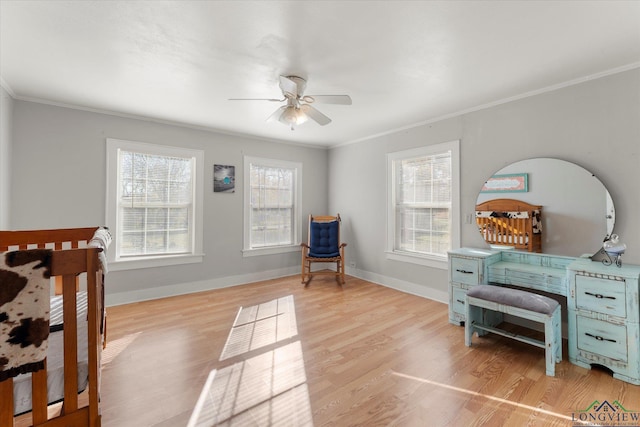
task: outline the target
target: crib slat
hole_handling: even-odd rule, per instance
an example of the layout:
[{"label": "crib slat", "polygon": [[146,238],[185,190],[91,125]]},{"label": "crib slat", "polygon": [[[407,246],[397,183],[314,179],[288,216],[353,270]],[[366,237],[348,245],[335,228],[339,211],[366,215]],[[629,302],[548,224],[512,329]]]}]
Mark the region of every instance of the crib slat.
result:
[{"label": "crib slat", "polygon": [[89,398],[89,426],[94,427],[99,427],[101,422],[98,401],[99,397],[100,371],[98,353],[99,355],[102,348],[99,333],[100,323],[102,319],[102,295],[103,277],[102,272],[98,267],[98,253],[95,249],[94,251],[87,251],[87,271],[92,273],[87,273],[87,290],[88,304],[87,308],[88,318],[88,342],[89,350],[88,354]]},{"label": "crib slat", "polygon": [[2,396],[2,399],[0,399],[0,426],[12,426],[13,424],[14,401],[13,394],[13,380],[14,379],[10,378],[0,383],[0,396]]},{"label": "crib slat", "polygon": [[46,358],[45,360],[45,368],[36,372],[32,373],[32,408],[33,424],[36,425],[46,422],[48,417],[47,406],[47,381]]},{"label": "crib slat", "polygon": [[54,291],[54,295],[62,295],[63,291],[63,285],[62,276],[55,276],[54,279],[54,286],[55,284]]},{"label": "crib slat", "polygon": [[[62,295],[63,293],[63,286],[62,277],[57,275],[54,279],[55,284],[54,291],[54,295]],[[80,289],[80,277],[76,275],[76,291],[77,293]]]},{"label": "crib slat", "polygon": [[524,246],[526,245],[526,223],[524,218],[518,218],[517,220],[516,218],[516,223],[517,233],[519,241],[519,245]]},{"label": "crib slat", "polygon": [[74,412],[78,408],[77,389],[78,380],[77,365],[78,354],[77,341],[77,301],[75,288],[76,284],[75,275],[65,275],[63,278],[63,321],[64,327],[63,331],[64,349],[64,412]]}]

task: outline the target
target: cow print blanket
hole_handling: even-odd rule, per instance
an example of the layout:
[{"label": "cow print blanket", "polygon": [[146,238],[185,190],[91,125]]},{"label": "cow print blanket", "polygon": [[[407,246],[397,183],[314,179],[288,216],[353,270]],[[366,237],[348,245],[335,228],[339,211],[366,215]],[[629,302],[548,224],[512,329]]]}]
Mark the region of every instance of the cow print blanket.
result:
[{"label": "cow print blanket", "polygon": [[26,372],[34,372],[44,368],[48,345],[50,300],[50,286],[49,282],[52,251],[47,249],[33,249],[0,253],[0,382]]}]

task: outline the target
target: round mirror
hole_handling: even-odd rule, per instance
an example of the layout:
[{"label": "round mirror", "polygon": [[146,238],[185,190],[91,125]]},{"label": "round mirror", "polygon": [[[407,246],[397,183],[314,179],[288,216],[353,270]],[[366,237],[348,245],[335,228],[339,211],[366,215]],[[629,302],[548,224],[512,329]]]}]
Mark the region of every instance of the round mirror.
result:
[{"label": "round mirror", "polygon": [[[538,214],[529,214],[534,224],[532,236],[540,241],[541,249],[534,249],[523,247],[515,248],[551,254],[577,257],[586,254],[592,254],[601,247],[604,239],[612,234],[615,221],[615,209],[609,193],[603,184],[591,173],[579,166],[563,160],[548,158],[536,158],[516,162],[498,171],[488,179],[477,198],[477,206],[489,201],[500,199],[514,200],[541,207]],[[479,216],[510,217],[518,216],[517,211],[524,208],[517,207],[509,212],[498,212],[488,213],[476,210],[476,217],[480,228]],[[492,242],[489,238],[484,239],[493,244],[511,247],[511,243],[494,237]],[[529,232],[522,234],[523,241],[529,242]],[[484,230],[480,229],[481,234],[485,237],[487,225]]]}]

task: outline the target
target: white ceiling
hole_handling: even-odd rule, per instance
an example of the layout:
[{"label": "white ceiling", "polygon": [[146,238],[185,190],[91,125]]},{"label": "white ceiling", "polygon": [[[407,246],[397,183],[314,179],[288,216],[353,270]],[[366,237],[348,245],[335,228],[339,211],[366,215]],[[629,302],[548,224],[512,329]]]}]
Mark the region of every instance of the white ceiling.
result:
[{"label": "white ceiling", "polygon": [[[32,100],[153,119],[276,140],[331,146],[360,140],[498,102],[606,74],[640,66],[640,1],[14,1],[0,0],[0,74],[3,86],[17,99]],[[281,98],[277,76],[294,74],[308,79],[306,94],[350,94],[353,106],[315,104],[319,110],[334,120],[327,127],[309,122],[292,131],[281,123],[264,121],[281,104],[263,101],[231,101],[227,98]]]}]

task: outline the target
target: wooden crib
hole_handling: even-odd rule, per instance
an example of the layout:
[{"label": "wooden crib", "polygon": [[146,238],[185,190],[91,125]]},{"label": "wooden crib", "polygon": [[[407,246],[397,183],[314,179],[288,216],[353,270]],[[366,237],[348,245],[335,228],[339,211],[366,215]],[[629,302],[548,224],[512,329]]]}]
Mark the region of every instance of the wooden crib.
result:
[{"label": "wooden crib", "polygon": [[[55,280],[55,295],[50,298],[61,300],[63,315],[61,329],[55,333],[52,325],[49,341],[57,339],[63,349],[63,355],[51,355],[53,345],[49,345],[45,363],[47,368],[31,373],[30,413],[16,417],[14,406],[21,397],[13,394],[18,387],[17,380],[23,375],[0,382],[0,426],[12,426],[17,419],[22,424],[37,426],[84,426],[99,427],[101,423],[99,394],[100,356],[102,348],[104,325],[104,273],[106,265],[104,254],[110,241],[107,230],[96,227],[86,228],[22,231],[0,231],[0,252],[31,249],[51,249],[50,273]],[[49,395],[53,376],[51,371],[56,368],[49,362],[54,356],[62,361],[57,376],[63,378],[64,384],[59,385],[62,397],[53,400],[63,402],[59,414],[49,414],[48,406],[52,401]],[[86,353],[86,369],[81,370],[87,374],[88,404],[81,406],[79,396],[79,366],[79,353]],[[86,291],[80,291],[78,279],[81,275],[86,282]],[[86,292],[86,304],[78,304],[80,292]],[[51,322],[54,317],[52,301]],[[23,421],[30,416],[31,421]]]},{"label": "wooden crib", "polygon": [[476,205],[476,222],[480,232],[486,242],[492,245],[511,246],[518,250],[523,250],[531,252],[542,252],[542,225],[541,220],[542,206],[533,205],[519,200],[509,199],[494,199]]}]

